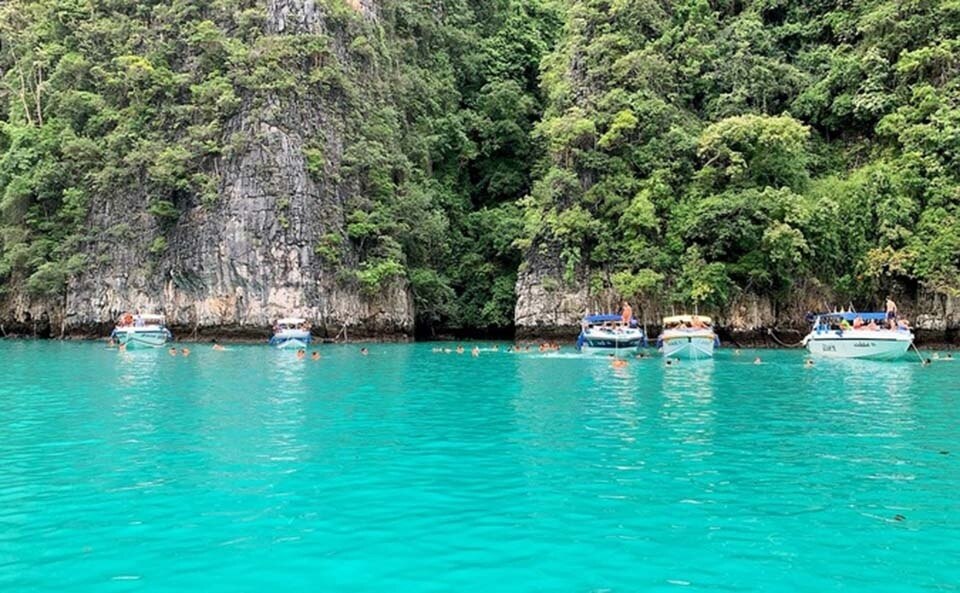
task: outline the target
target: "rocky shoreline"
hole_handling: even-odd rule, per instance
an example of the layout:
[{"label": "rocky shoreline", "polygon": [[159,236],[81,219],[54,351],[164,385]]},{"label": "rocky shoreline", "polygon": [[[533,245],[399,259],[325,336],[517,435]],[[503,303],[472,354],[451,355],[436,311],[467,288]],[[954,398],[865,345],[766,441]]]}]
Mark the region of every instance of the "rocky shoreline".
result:
[{"label": "rocky shoreline", "polygon": [[[429,336],[400,332],[372,332],[347,328],[345,339],[342,329],[313,332],[316,343],[353,343],[376,342],[394,343],[423,342],[492,341],[534,344],[545,341],[573,344],[579,327],[552,327],[534,331],[529,328],[518,328],[513,332],[506,331],[496,332],[463,330],[439,333]],[[268,326],[218,326],[192,327],[174,325],[170,327],[176,342],[198,343],[217,342],[241,344],[259,344],[267,342],[272,334]],[[760,328],[749,330],[717,327],[722,347],[748,348],[795,349],[806,334],[806,330],[791,328]],[[105,340],[112,330],[112,324],[100,324],[71,329],[62,333],[55,330],[48,321],[39,320],[35,322],[0,323],[0,338],[7,339],[92,340]],[[960,331],[935,331],[919,329],[915,331],[917,347],[932,349],[960,349]],[[649,336],[659,335],[660,327],[648,326]]]}]

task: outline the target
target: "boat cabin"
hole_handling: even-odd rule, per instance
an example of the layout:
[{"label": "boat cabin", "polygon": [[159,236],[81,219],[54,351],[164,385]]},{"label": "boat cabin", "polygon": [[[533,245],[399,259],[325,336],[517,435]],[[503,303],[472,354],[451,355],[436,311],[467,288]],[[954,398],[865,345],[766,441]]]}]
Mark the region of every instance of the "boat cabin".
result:
[{"label": "boat cabin", "polygon": [[309,329],[309,328],[306,318],[291,317],[287,318],[283,318],[276,321],[275,330],[280,331],[298,329]]},{"label": "boat cabin", "polygon": [[125,312],[120,318],[117,323],[117,327],[134,327],[161,326],[165,325],[165,316],[161,314],[145,314]]}]

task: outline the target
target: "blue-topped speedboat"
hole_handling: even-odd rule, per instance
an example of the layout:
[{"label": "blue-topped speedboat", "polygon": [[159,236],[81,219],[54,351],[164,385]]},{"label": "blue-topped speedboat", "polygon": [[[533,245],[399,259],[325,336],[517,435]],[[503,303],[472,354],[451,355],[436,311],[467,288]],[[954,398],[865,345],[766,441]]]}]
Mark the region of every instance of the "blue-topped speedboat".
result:
[{"label": "blue-topped speedboat", "polygon": [[581,331],[576,344],[577,350],[584,353],[620,356],[626,356],[634,354],[647,345],[645,333],[638,325],[636,319],[631,317],[629,322],[625,324],[621,314],[598,314],[585,316],[581,323]]},{"label": "blue-topped speedboat", "polygon": [[905,321],[884,312],[836,312],[816,314],[809,316],[813,323],[812,331],[802,340],[812,356],[831,358],[881,360],[893,360],[903,357],[914,342],[914,335]]},{"label": "blue-topped speedboat", "polygon": [[291,348],[302,349],[309,345],[312,337],[309,325],[305,318],[287,318],[279,319],[274,326],[274,333],[269,342],[271,346],[275,346],[279,348]]}]

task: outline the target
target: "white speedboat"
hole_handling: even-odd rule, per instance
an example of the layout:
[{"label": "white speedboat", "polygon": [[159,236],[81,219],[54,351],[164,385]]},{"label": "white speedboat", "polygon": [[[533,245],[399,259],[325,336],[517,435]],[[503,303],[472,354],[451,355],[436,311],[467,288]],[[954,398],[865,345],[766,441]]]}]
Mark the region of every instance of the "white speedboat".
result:
[{"label": "white speedboat", "polygon": [[710,317],[695,315],[681,315],[663,318],[663,332],[658,340],[658,347],[666,358],[697,359],[704,359],[713,357],[715,347],[719,342]]},{"label": "white speedboat", "polygon": [[829,358],[878,360],[893,360],[901,358],[913,344],[914,336],[908,327],[898,322],[895,330],[888,327],[887,315],[882,312],[859,313],[853,312],[820,313],[813,317],[813,328],[803,341],[811,356]]},{"label": "white speedboat", "polygon": [[111,339],[128,349],[145,348],[162,348],[172,339],[172,335],[165,325],[164,315],[146,314],[134,314],[126,313],[120,320],[111,334]]},{"label": "white speedboat", "polygon": [[274,326],[274,333],[270,340],[270,345],[280,348],[292,348],[299,349],[306,348],[310,343],[312,338],[310,328],[305,318],[287,318],[279,319]]},{"label": "white speedboat", "polygon": [[615,314],[587,315],[581,322],[582,329],[576,344],[578,351],[585,353],[621,356],[626,356],[634,354],[647,344],[643,330],[637,326],[635,319],[624,325],[621,315]]}]

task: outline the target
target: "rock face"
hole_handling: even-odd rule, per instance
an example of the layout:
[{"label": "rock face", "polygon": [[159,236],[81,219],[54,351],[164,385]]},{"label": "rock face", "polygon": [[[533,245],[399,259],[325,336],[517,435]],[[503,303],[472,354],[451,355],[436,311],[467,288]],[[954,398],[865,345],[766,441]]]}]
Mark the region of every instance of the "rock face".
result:
[{"label": "rock face", "polygon": [[[316,181],[308,172],[304,147],[321,145],[328,170],[337,170],[344,151],[343,114],[322,97],[307,93],[257,94],[245,97],[239,114],[229,123],[226,136],[243,139],[238,150],[212,164],[220,181],[218,199],[215,204],[177,203],[183,215],[166,228],[144,210],[149,197],[135,192],[97,201],[89,219],[92,239],[87,246],[89,268],[70,282],[65,299],[32,301],[21,295],[4,307],[19,324],[6,322],[20,333],[34,329],[41,316],[50,319],[51,333],[103,333],[123,310],[164,311],[171,326],[181,335],[209,328],[260,335],[280,316],[293,315],[309,318],[331,337],[346,325],[350,336],[412,336],[414,322],[413,301],[407,285],[398,282],[375,295],[363,294],[357,282],[341,271],[357,268],[357,256],[345,239],[343,203],[356,189],[343,183]],[[345,40],[326,30],[323,10],[314,0],[268,0],[266,32],[279,35],[328,34],[340,59],[349,59]],[[342,259],[338,262],[323,261],[314,251],[322,236],[344,236]],[[370,0],[358,0],[350,3],[367,18],[376,18],[376,7]],[[166,249],[151,248],[159,236],[166,242]]]}]

